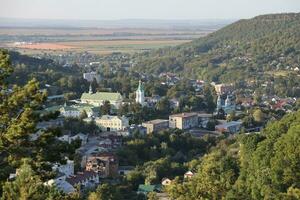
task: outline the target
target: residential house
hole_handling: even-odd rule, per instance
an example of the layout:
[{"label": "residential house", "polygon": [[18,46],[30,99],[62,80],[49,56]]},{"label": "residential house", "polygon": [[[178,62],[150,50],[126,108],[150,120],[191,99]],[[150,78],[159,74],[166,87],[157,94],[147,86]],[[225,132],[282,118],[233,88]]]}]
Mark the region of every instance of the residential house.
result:
[{"label": "residential house", "polygon": [[161,183],[164,187],[165,186],[171,185],[172,181],[168,178],[163,178]]},{"label": "residential house", "polygon": [[93,187],[99,184],[100,183],[99,178],[99,174],[93,171],[86,171],[82,172],[78,172],[77,174],[66,178],[66,181],[72,185],[74,187],[78,186],[79,185],[83,187]]},{"label": "residential house", "polygon": [[191,171],[187,171],[184,175],[184,177],[185,179],[190,178],[192,178],[194,175],[195,174]]},{"label": "residential house", "polygon": [[78,134],[72,136],[71,134],[65,134],[57,138],[57,139],[61,141],[68,142],[69,144],[73,141],[79,139],[81,140],[81,145],[85,145],[87,143],[88,137],[87,135],[82,133],[78,133]]},{"label": "residential house", "polygon": [[214,87],[217,94],[220,95],[230,93],[233,89],[233,85],[231,84],[213,84]]},{"label": "residential house", "polygon": [[52,166],[52,170],[55,171],[56,171],[63,174],[67,177],[69,177],[73,175],[74,175],[74,161],[70,160],[67,160],[66,164],[63,164],[57,163]]},{"label": "residential house", "polygon": [[87,157],[86,165],[85,169],[88,171],[93,171],[97,173],[102,177],[106,178],[107,177],[116,177],[118,174],[118,160],[116,156],[112,153],[106,152],[101,153],[93,154]]},{"label": "residential house", "polygon": [[69,194],[75,192],[76,190],[73,185],[72,185],[67,181],[66,180],[66,175],[61,175],[63,176],[60,176],[54,179],[51,179],[44,183],[44,185],[52,187],[53,186],[54,186],[59,190],[67,194]]}]

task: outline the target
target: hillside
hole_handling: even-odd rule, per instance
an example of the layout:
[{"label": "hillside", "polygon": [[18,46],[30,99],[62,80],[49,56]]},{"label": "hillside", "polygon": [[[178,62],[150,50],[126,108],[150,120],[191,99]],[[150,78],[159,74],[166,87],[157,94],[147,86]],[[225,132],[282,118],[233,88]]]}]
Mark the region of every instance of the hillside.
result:
[{"label": "hillside", "polygon": [[195,175],[191,180],[182,181],[176,177],[175,184],[171,185],[167,190],[172,199],[235,199],[274,199],[295,200],[300,198],[300,176],[299,172],[300,156],[300,150],[299,146],[300,136],[299,132],[300,111],[287,115],[279,121],[272,122],[266,127],[262,133],[246,135],[242,134],[235,138],[222,141],[209,153],[198,160],[194,160],[189,163],[192,165],[198,162],[200,163],[194,167]]},{"label": "hillside", "polygon": [[186,76],[194,78],[201,78],[207,80],[221,82],[233,82],[237,80],[243,80],[252,78],[258,75],[266,75],[264,77],[275,71],[284,71],[284,75],[291,75],[296,74],[294,68],[299,67],[300,55],[300,13],[290,13],[288,14],[276,14],[259,16],[248,20],[241,20],[236,22],[205,37],[193,41],[189,43],[172,48],[164,49],[138,55],[137,58],[138,62],[137,69],[143,71],[150,73],[158,74],[162,72],[174,72]]}]

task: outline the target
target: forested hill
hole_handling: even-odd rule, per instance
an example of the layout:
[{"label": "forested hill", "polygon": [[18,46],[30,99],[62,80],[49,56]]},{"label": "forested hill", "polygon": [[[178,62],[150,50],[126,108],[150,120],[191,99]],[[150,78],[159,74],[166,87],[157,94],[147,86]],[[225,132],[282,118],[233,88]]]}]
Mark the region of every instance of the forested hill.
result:
[{"label": "forested hill", "polygon": [[260,75],[267,74],[275,70],[279,71],[284,70],[287,74],[300,65],[300,13],[291,13],[287,14],[281,14],[263,15],[247,20],[241,20],[236,22],[205,37],[198,39],[186,44],[172,48],[163,49],[138,55],[137,57],[138,63],[136,69],[150,73],[158,74],[162,72],[174,72],[186,76],[215,81],[233,82],[239,79],[242,80]]}]

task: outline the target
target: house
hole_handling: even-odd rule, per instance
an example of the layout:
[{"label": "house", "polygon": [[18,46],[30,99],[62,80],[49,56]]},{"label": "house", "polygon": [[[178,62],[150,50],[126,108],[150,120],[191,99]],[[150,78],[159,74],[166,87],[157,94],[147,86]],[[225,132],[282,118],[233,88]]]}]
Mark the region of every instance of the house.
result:
[{"label": "house", "polygon": [[92,105],[86,104],[78,104],[70,106],[67,106],[66,104],[59,109],[59,110],[62,116],[67,117],[74,118],[78,118],[82,115],[81,114],[85,112],[88,118],[89,117],[98,117],[99,115],[100,108]]},{"label": "house", "polygon": [[145,194],[146,195],[150,192],[161,192],[161,185],[147,185],[141,184],[138,186],[138,190],[137,193]]},{"label": "house", "polygon": [[95,106],[99,106],[103,105],[106,101],[110,103],[114,108],[118,109],[121,105],[123,101],[123,98],[121,94],[117,92],[118,93],[108,92],[99,92],[93,93],[90,88],[90,92],[88,93],[83,93],[81,97],[81,103],[89,104]]},{"label": "house", "polygon": [[223,133],[236,133],[240,131],[242,127],[242,122],[240,121],[229,121],[231,122],[226,122],[222,124],[217,125],[215,126],[215,130],[220,132]]},{"label": "house", "polygon": [[165,186],[171,185],[172,181],[168,178],[163,178],[161,183],[164,187]]},{"label": "house", "polygon": [[79,110],[76,108],[70,106],[66,106],[66,105],[62,107],[59,110],[62,116],[66,117],[67,118],[79,118],[81,114],[80,110]]},{"label": "house", "polygon": [[212,84],[214,87],[217,94],[220,95],[224,94],[229,93],[233,90],[233,85],[231,84]]},{"label": "house", "polygon": [[129,126],[129,122],[128,118],[124,116],[120,117],[119,116],[103,115],[102,117],[98,118],[95,119],[95,123],[100,127],[102,131],[115,131],[124,130]]},{"label": "house", "polygon": [[61,141],[68,142],[70,145],[72,141],[79,139],[81,140],[81,145],[85,145],[87,143],[88,137],[87,135],[80,133],[77,134],[72,136],[71,134],[66,134],[59,137],[57,139]]},{"label": "house", "polygon": [[198,122],[198,114],[196,113],[179,113],[181,114],[170,115],[169,118],[169,127],[172,128],[177,128],[183,130],[198,127],[199,123]]},{"label": "house", "polygon": [[97,72],[91,72],[87,73],[83,73],[83,78],[89,82],[93,82],[94,80],[98,81],[96,82],[99,83],[101,79],[101,78],[100,74],[97,74]]},{"label": "house", "polygon": [[75,192],[76,190],[70,183],[66,181],[66,176],[64,175],[61,176],[54,179],[51,179],[44,183],[45,186],[50,186],[50,187],[54,186],[59,190],[67,194],[69,194]]},{"label": "house", "polygon": [[187,171],[184,175],[184,177],[185,179],[190,178],[192,178],[194,175],[195,174],[191,171]]},{"label": "house", "polygon": [[158,132],[163,130],[168,129],[169,125],[169,121],[167,120],[161,119],[157,119],[155,120],[149,121],[142,123],[142,126],[146,127],[147,131],[147,135],[148,134],[155,132]]},{"label": "house", "polygon": [[66,181],[74,187],[78,186],[79,185],[85,187],[92,187],[98,185],[100,183],[99,178],[99,174],[93,171],[85,171],[83,172],[78,172],[77,174],[66,178]]},{"label": "house", "polygon": [[102,177],[106,178],[107,177],[116,177],[118,174],[118,160],[116,156],[112,153],[106,152],[101,152],[103,153],[99,153],[93,154],[87,157],[86,165],[85,169],[87,170],[85,171],[92,171],[97,173]]},{"label": "house", "polygon": [[179,107],[180,103],[178,99],[174,98],[172,99],[170,99],[170,107],[173,109]]},{"label": "house", "polygon": [[55,171],[56,171],[63,174],[67,177],[69,177],[73,175],[74,175],[74,161],[70,160],[67,160],[66,164],[63,164],[57,163],[52,166],[52,170]]}]

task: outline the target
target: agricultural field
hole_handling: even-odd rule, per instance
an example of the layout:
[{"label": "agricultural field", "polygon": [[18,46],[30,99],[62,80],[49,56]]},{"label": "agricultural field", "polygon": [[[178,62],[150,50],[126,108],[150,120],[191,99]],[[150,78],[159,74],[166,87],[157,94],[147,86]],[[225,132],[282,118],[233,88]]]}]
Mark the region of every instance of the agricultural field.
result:
[{"label": "agricultural field", "polygon": [[131,53],[141,51],[145,51],[169,46],[173,46],[188,42],[191,40],[175,40],[169,39],[171,40],[104,40],[86,41],[84,40],[80,41],[66,42],[44,43],[35,43],[16,45],[13,43],[8,43],[7,47],[14,49],[26,54],[34,54],[40,52],[44,52],[59,53],[71,51],[82,52],[86,51],[91,53],[100,54],[109,54],[115,52]]},{"label": "agricultural field", "polygon": [[112,29],[104,28],[6,28],[0,27],[0,48],[6,48],[26,54],[39,54],[43,53],[60,54],[68,52],[86,52],[98,54],[108,54],[116,52],[131,53],[151,50],[166,47],[176,46],[190,41],[196,38],[202,37],[213,31],[208,29],[199,30],[197,29],[182,29],[178,30],[174,29],[128,28],[116,28]]}]

